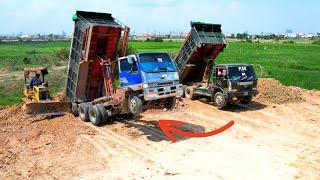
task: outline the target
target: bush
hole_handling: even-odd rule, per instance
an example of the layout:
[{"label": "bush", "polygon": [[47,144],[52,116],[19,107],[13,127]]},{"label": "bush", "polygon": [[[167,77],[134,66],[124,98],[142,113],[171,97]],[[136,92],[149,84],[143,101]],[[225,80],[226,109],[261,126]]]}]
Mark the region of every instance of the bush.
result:
[{"label": "bush", "polygon": [[248,38],[246,40],[247,43],[252,43],[252,40]]},{"label": "bush", "polygon": [[18,63],[15,59],[5,59],[5,68],[10,71],[14,71],[18,69],[17,67]]},{"label": "bush", "polygon": [[26,50],[26,54],[33,55],[38,53],[34,48],[33,50],[27,51]]},{"label": "bush", "polygon": [[55,56],[61,60],[68,60],[69,56],[69,49],[67,48],[62,48],[56,51],[55,52]]},{"label": "bush", "polygon": [[30,64],[31,63],[31,59],[27,57],[24,57],[22,61],[23,61],[24,64]]},{"label": "bush", "polygon": [[283,41],[284,44],[294,44],[296,42],[292,40],[287,40],[289,41]]},{"label": "bush", "polygon": [[156,38],[155,37],[154,42],[163,42],[163,39],[161,38]]},{"label": "bush", "polygon": [[45,65],[47,66],[52,64],[53,62],[53,61],[52,57],[44,55],[38,55],[37,57],[36,55],[36,60],[37,64],[41,65]]},{"label": "bush", "polygon": [[320,39],[313,41],[312,44],[319,45],[320,45]]},{"label": "bush", "polygon": [[135,54],[137,51],[134,47],[128,44],[127,46],[126,55]]}]

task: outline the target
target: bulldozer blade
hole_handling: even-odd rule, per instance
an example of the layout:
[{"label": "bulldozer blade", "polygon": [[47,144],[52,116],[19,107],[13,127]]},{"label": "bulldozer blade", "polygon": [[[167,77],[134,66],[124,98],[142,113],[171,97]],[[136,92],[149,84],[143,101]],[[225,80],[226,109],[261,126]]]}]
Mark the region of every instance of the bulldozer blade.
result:
[{"label": "bulldozer blade", "polygon": [[57,116],[66,114],[71,108],[71,103],[69,102],[51,101],[42,101],[38,103],[36,102],[28,102],[24,104],[24,109],[27,114],[33,115],[52,116]]}]

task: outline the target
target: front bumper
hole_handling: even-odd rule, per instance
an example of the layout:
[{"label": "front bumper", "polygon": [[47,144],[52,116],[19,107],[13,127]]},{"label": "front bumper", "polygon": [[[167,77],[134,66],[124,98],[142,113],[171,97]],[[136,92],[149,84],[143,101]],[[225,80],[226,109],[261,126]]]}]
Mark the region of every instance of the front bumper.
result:
[{"label": "front bumper", "polygon": [[227,95],[227,99],[231,99],[235,97],[238,98],[238,97],[253,96],[257,94],[257,90],[249,90],[245,91],[227,91],[225,94]]},{"label": "front bumper", "polygon": [[160,99],[171,97],[180,97],[183,95],[183,91],[182,84],[175,84],[177,85],[172,85],[160,87],[147,88],[143,89],[144,100],[148,101]]}]

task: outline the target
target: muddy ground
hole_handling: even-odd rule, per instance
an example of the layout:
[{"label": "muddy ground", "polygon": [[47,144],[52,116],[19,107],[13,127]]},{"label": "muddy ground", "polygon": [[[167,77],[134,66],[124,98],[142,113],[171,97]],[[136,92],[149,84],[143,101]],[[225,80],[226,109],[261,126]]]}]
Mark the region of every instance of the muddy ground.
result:
[{"label": "muddy ground", "polygon": [[[141,117],[134,119],[120,119],[111,123],[96,128],[89,123],[85,123],[69,114],[49,120],[34,116],[25,115],[21,110],[21,105],[0,109],[0,179],[67,179],[71,178],[90,179],[104,179],[117,178],[121,179],[180,178],[229,179],[319,179],[320,173],[320,92],[305,90],[294,87],[286,87],[272,79],[261,79],[259,83],[260,93],[250,105],[234,105],[224,110],[219,110],[214,106],[201,100],[191,101],[185,99],[181,100],[173,111],[165,111],[161,109],[149,109],[142,113]],[[184,130],[195,132],[211,131],[227,123],[231,120],[235,121],[234,126],[220,134],[205,138],[186,138],[178,137],[178,143],[171,143],[164,135],[157,125],[159,119],[180,120],[188,123]]]}]

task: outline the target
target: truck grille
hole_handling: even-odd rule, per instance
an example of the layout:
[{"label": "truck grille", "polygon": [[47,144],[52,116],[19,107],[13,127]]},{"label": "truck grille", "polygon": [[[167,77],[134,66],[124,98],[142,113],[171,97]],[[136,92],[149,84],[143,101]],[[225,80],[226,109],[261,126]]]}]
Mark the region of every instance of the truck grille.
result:
[{"label": "truck grille", "polygon": [[157,86],[160,87],[169,86],[173,85],[173,82],[165,82],[163,83],[157,83]]}]

